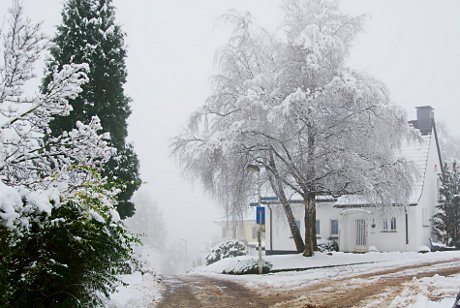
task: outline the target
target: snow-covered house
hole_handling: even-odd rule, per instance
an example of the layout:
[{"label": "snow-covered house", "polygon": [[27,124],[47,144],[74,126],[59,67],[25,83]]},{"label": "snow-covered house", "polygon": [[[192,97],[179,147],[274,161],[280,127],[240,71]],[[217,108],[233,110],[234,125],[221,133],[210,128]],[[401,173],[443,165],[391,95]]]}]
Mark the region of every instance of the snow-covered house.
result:
[{"label": "snow-covered house", "polygon": [[[337,242],[340,251],[349,252],[367,252],[372,245],[380,251],[416,251],[421,245],[430,247],[430,240],[432,236],[432,225],[430,218],[434,215],[439,199],[439,176],[442,166],[442,162],[434,118],[433,108],[429,106],[417,107],[417,119],[409,123],[414,127],[419,130],[422,136],[422,140],[406,144],[402,149],[403,156],[414,163],[418,176],[413,185],[408,204],[403,206],[393,206],[377,207],[361,196],[353,195],[348,195],[335,199],[328,197],[317,197],[317,208],[316,232],[318,241],[333,240]],[[295,248],[285,216],[278,204],[272,204],[268,206],[266,233],[267,254],[278,254],[295,252]],[[303,203],[293,201],[291,205],[302,235],[305,231],[303,224]]]}]

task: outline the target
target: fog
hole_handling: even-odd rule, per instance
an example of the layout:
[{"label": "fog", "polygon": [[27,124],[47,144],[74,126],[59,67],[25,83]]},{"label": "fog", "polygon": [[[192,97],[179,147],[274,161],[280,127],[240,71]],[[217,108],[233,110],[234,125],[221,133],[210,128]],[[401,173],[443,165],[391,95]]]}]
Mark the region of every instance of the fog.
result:
[{"label": "fog", "polygon": [[[216,18],[230,9],[250,11],[258,22],[272,30],[279,26],[282,16],[279,0],[167,0],[116,0],[117,18],[126,33],[128,77],[125,93],[133,99],[132,107],[133,112],[129,120],[129,140],[133,142],[141,163],[141,176],[146,183],[143,188],[162,213],[167,234],[165,246],[187,251],[188,264],[192,266],[192,260],[205,252],[207,246],[218,238],[220,233],[214,221],[222,217],[223,212],[216,202],[206,195],[198,183],[190,183],[182,178],[178,165],[170,156],[169,142],[186,125],[188,116],[203,103],[210,91],[209,78],[214,71],[213,60],[215,50],[224,44],[229,34],[229,27],[216,22]],[[393,101],[406,109],[410,119],[415,117],[415,106],[430,105],[434,108],[436,120],[445,122],[450,134],[460,136],[460,125],[457,119],[460,112],[460,2],[456,0],[435,1],[363,0],[347,0],[342,3],[344,10],[353,14],[368,14],[364,32],[359,35],[349,59],[349,65],[369,73],[386,83],[392,95]],[[51,36],[60,19],[62,0],[23,0],[25,14],[35,21],[43,21],[43,30]],[[7,0],[0,2],[0,12],[3,17],[11,3]]]}]

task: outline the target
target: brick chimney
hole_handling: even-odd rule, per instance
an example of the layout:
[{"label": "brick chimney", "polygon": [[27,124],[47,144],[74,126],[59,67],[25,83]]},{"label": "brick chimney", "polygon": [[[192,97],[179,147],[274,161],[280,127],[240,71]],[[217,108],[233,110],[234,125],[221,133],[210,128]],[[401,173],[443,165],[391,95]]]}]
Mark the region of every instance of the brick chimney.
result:
[{"label": "brick chimney", "polygon": [[417,117],[415,121],[411,121],[416,129],[419,129],[422,134],[423,135],[430,134],[432,130],[433,126],[434,118],[434,114],[433,110],[435,110],[430,106],[419,106],[421,107],[416,107]]}]

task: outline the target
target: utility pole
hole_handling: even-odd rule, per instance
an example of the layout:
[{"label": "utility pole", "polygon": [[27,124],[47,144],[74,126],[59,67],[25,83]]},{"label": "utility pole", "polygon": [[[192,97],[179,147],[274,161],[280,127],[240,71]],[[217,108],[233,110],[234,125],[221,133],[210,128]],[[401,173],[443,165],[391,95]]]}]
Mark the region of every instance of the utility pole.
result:
[{"label": "utility pole", "polygon": [[258,242],[258,273],[261,274],[263,273],[262,247],[262,233],[264,232],[265,220],[265,209],[262,205],[261,200],[261,190],[260,171],[260,167],[256,165],[248,165],[247,168],[248,171],[257,173],[258,191],[257,193],[258,197],[258,205],[256,209],[256,221],[258,225],[258,230],[257,234]]}]

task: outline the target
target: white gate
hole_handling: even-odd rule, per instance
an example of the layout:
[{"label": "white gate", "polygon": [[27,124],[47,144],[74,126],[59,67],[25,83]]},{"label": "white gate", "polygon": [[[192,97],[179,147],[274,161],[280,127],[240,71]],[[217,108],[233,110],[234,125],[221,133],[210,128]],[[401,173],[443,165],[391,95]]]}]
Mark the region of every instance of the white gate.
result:
[{"label": "white gate", "polygon": [[357,219],[356,222],[356,244],[357,248],[362,248],[363,246],[366,247],[367,245],[367,240],[366,223],[364,219]]},{"label": "white gate", "polygon": [[368,251],[369,239],[368,229],[369,219],[369,215],[372,214],[370,211],[361,209],[348,209],[341,212],[339,216],[339,245],[340,251],[347,252],[355,252],[360,253]]}]

